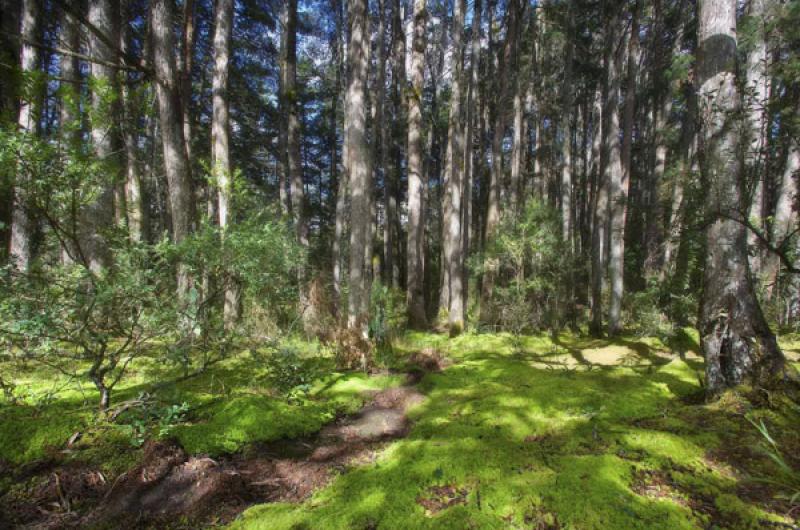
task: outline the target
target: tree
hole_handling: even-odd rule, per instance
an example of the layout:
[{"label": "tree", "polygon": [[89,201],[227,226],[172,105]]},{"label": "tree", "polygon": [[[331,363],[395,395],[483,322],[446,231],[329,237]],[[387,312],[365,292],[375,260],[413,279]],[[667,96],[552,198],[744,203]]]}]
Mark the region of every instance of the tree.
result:
[{"label": "tree", "polygon": [[619,88],[621,73],[621,58],[617,58],[613,74],[612,92],[609,96],[609,126],[606,137],[609,144],[611,196],[610,225],[609,272],[611,286],[608,322],[609,335],[619,333],[622,301],[624,289],[624,263],[626,214],[628,194],[631,178],[631,160],[636,90],[636,72],[638,68],[639,28],[639,7],[637,2],[632,8],[630,36],[628,38],[628,55],[627,77],[623,115],[623,140],[621,149],[619,143],[619,121],[617,109]]},{"label": "tree", "polygon": [[345,166],[350,187],[351,209],[350,217],[351,223],[348,316],[348,328],[366,330],[369,295],[367,264],[364,258],[368,241],[371,220],[369,201],[371,170],[370,151],[367,136],[367,117],[366,106],[368,69],[369,65],[368,4],[367,0],[348,0],[348,10],[350,17],[350,37],[349,54],[350,76],[346,95],[345,126],[346,151]]},{"label": "tree", "polygon": [[[23,41],[20,47],[20,68],[23,74],[24,88],[20,101],[17,121],[20,131],[32,135],[38,134],[39,113],[38,102],[39,81],[37,77],[39,50],[32,44],[38,40],[40,17],[39,0],[23,0],[20,15],[20,35]],[[33,255],[33,234],[35,223],[27,203],[26,192],[28,177],[21,166],[17,172],[14,190],[14,201],[12,207],[12,222],[9,255],[13,265],[19,270],[24,272],[29,270]]]},{"label": "tree", "polygon": [[463,67],[463,41],[465,10],[466,5],[464,0],[456,0],[454,10],[452,47],[454,51],[453,64],[453,74],[448,125],[448,141],[446,149],[443,217],[443,229],[444,267],[448,273],[444,276],[450,283],[444,287],[448,295],[447,299],[448,321],[451,333],[458,333],[464,328],[464,300],[462,238],[462,194],[464,190],[464,136],[461,107]]},{"label": "tree", "polygon": [[[124,146],[125,158],[125,200],[129,238],[134,242],[140,242],[145,239],[146,217],[146,210],[143,203],[143,189],[138,147],[139,133],[138,121],[140,117],[139,105],[140,101],[135,95],[135,89],[129,72],[125,71],[122,75],[120,86],[122,117],[120,121],[120,127]],[[131,0],[122,0],[120,8],[120,34],[119,47],[123,54],[129,53],[133,37],[129,22],[131,6]]]},{"label": "tree", "polygon": [[100,0],[89,3],[88,22],[95,30],[89,32],[89,46],[92,57],[96,60],[90,64],[92,86],[91,103],[92,107],[91,120],[91,137],[95,155],[102,168],[96,183],[97,188],[96,199],[84,207],[80,214],[79,231],[79,242],[88,266],[95,272],[110,265],[111,257],[105,234],[114,221],[114,189],[118,182],[119,167],[117,133],[115,109],[117,96],[116,69],[112,66],[116,61],[116,54],[109,41],[98,34],[113,35],[116,31],[115,13],[110,0]]},{"label": "tree", "polygon": [[[230,128],[228,84],[230,57],[230,45],[234,12],[233,0],[218,0],[216,6],[214,40],[214,68],[212,84],[213,101],[212,124],[212,162],[217,185],[218,221],[223,239],[226,230],[233,221],[233,177],[230,159]],[[223,314],[226,327],[230,328],[239,317],[240,305],[238,285],[228,277],[224,287],[224,305]]]},{"label": "tree", "polygon": [[[153,0],[150,7],[150,18],[155,76],[155,88],[157,98],[164,168],[168,186],[168,202],[172,223],[172,238],[175,243],[180,243],[192,232],[194,216],[194,203],[185,144],[180,95],[174,51],[173,18],[172,0]],[[188,268],[180,264],[177,275],[178,285],[178,295],[184,302],[188,302],[188,296],[191,285],[191,281]]]},{"label": "tree", "polygon": [[707,226],[705,230],[706,254],[699,328],[705,362],[707,396],[714,397],[725,389],[747,381],[762,385],[770,385],[786,373],[786,361],[761,311],[751,279],[747,251],[747,232],[744,224],[734,217],[743,199],[741,191],[743,168],[738,152],[740,146],[736,121],[742,104],[735,77],[737,46],[736,0],[701,0],[699,4],[698,29],[698,56],[696,78],[701,129],[700,142],[701,169],[707,193],[705,208]]},{"label": "tree", "polygon": [[426,41],[426,26],[427,14],[425,0],[414,0],[413,15],[413,31],[410,70],[410,84],[407,95],[408,115],[408,150],[407,155],[408,189],[407,282],[407,301],[410,327],[421,328],[427,324],[423,287],[424,276],[423,272],[424,254],[424,221],[422,205],[423,188],[422,105],[422,94],[424,79],[424,60]]}]

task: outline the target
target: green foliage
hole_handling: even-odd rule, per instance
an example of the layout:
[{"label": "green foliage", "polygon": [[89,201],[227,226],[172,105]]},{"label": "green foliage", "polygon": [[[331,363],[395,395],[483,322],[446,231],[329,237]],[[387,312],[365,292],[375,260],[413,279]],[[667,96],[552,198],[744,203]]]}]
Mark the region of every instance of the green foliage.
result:
[{"label": "green foliage", "polygon": [[168,404],[160,404],[144,397],[139,405],[130,408],[118,416],[117,421],[124,426],[131,444],[135,447],[141,447],[148,438],[165,438],[171,435],[175,426],[185,421],[190,408],[187,402]]},{"label": "green foliage", "polygon": [[272,388],[286,397],[288,401],[296,401],[306,396],[310,390],[312,384],[320,375],[317,363],[312,359],[303,357],[296,348],[289,346],[283,346],[275,349],[271,354],[266,357],[265,365],[268,370],[267,381]]},{"label": "green foliage", "polygon": [[96,273],[83,265],[60,266],[38,266],[26,274],[9,267],[0,277],[0,338],[14,351],[28,359],[47,364],[75,378],[83,378],[92,382],[98,390],[110,392],[123,376],[130,362],[145,351],[148,341],[166,334],[172,320],[163,273],[156,267],[149,266],[146,248],[129,245],[116,249],[114,267]]},{"label": "green foliage", "polygon": [[495,271],[497,279],[492,302],[493,312],[501,328],[517,333],[536,331],[546,328],[559,329],[570,316],[569,311],[573,301],[569,290],[574,282],[575,264],[560,237],[561,230],[557,211],[537,201],[529,201],[520,215],[509,215],[504,218],[493,240],[488,242],[485,255],[471,265],[476,273]]},{"label": "green foliage", "polygon": [[756,428],[763,438],[760,448],[769,458],[774,464],[777,472],[770,476],[766,476],[758,477],[757,480],[770,484],[777,487],[781,490],[780,496],[788,500],[791,505],[796,506],[800,505],[800,471],[796,470],[788,464],[784,455],[775,439],[772,437],[762,418],[757,423],[753,418],[748,418],[751,424]]},{"label": "green foliage", "polygon": [[392,338],[403,330],[407,322],[406,300],[405,293],[398,289],[393,289],[384,285],[379,280],[372,283],[370,303],[370,319],[368,325],[369,336],[376,345],[378,353],[383,355],[390,354]]}]

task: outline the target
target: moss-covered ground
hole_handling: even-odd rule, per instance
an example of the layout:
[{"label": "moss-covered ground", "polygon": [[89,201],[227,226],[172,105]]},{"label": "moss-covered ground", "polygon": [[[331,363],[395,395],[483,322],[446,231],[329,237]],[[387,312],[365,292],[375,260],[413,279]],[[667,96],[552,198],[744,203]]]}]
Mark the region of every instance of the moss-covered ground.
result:
[{"label": "moss-covered ground", "polygon": [[774,410],[752,408],[748,401],[732,393],[715,406],[699,403],[699,373],[702,369],[691,332],[671,347],[681,350],[679,355],[656,339],[597,341],[569,336],[514,338],[502,335],[467,335],[451,340],[442,336],[418,334],[407,336],[401,349],[437,348],[447,353],[455,363],[441,373],[428,374],[420,385],[429,398],[412,412],[416,425],[408,437],[390,445],[374,464],[349,470],[303,504],[269,504],[252,507],[232,526],[237,529],[484,528],[643,528],[762,528],[774,521],[789,522],[788,505],[772,500],[777,491],[763,488],[754,478],[774,476],[777,471],[769,459],[758,451],[761,437],[744,415],[764,419],[788,453],[797,452],[797,414],[778,406]]},{"label": "moss-covered ground", "polygon": [[[427,374],[418,385],[428,398],[410,412],[415,424],[407,437],[387,445],[374,463],[350,468],[302,504],[263,504],[248,509],[232,526],[237,529],[496,528],[764,528],[771,521],[793,524],[790,502],[779,498],[787,489],[764,481],[781,477],[778,466],[760,449],[765,440],[749,420],[765,423],[792,467],[800,450],[800,413],[779,398],[744,389],[710,405],[703,404],[696,336],[687,331],[666,345],[657,339],[631,337],[602,341],[569,335],[514,338],[504,334],[466,334],[454,339],[434,334],[410,333],[396,343],[394,363],[399,367],[411,353],[428,348],[445,353],[453,363],[441,372]],[[330,360],[323,357],[317,370],[320,375],[303,398],[290,401],[270,388],[269,366],[247,351],[193,378],[164,385],[181,374],[178,369],[146,357],[138,361],[113,397],[117,403],[154,390],[159,407],[187,403],[186,415],[165,428],[150,425],[145,436],[174,436],[189,453],[214,455],[238,451],[253,442],[306,436],[342,414],[356,411],[368,398],[369,392],[400,384],[402,376],[332,372]],[[54,457],[90,463],[113,475],[131,467],[139,457],[135,421],[110,423],[98,420],[95,410],[96,394],[90,387],[37,365],[0,364],[0,374],[16,383],[18,405],[0,401],[0,469]],[[18,487],[0,478],[0,494]],[[65,444],[75,432],[83,433],[71,448]],[[317,357],[320,348],[310,345],[306,354]]]}]

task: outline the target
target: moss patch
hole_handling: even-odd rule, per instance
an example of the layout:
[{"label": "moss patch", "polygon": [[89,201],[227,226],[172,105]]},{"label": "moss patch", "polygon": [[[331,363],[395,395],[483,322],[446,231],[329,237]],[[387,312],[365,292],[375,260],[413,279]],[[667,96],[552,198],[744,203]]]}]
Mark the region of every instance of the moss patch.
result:
[{"label": "moss patch", "polygon": [[[451,340],[444,335],[408,334],[397,348],[402,355],[429,347],[446,353],[455,363],[444,371],[427,375],[419,385],[429,399],[411,413],[415,424],[409,436],[390,445],[374,463],[350,470],[303,504],[272,504],[253,507],[231,526],[236,529],[485,528],[705,528],[715,524],[725,528],[750,528],[756,522],[781,517],[763,503],[736,495],[745,474],[768,471],[768,458],[748,455],[757,466],[745,471],[736,455],[714,453],[715,448],[759,444],[759,436],[743,417],[712,407],[686,404],[686,398],[699,391],[697,361],[668,350],[659,340],[620,339],[604,343],[570,335],[524,337],[522,350],[509,336],[465,334]],[[623,352],[614,363],[596,362],[584,353],[587,348]],[[661,480],[664,494],[653,494],[656,480]]]}]

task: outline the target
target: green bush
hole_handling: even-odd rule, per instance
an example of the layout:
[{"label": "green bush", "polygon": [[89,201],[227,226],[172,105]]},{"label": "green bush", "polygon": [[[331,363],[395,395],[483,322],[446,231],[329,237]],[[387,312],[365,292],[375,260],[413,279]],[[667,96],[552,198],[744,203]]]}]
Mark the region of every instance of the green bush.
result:
[{"label": "green bush", "polygon": [[539,201],[529,201],[519,215],[509,215],[505,216],[492,241],[487,242],[486,252],[471,263],[473,271],[479,274],[491,272],[497,276],[489,313],[493,316],[495,322],[488,322],[516,334],[536,331],[547,328],[558,329],[574,316],[572,291],[577,265],[560,236],[561,230],[557,211]]}]

